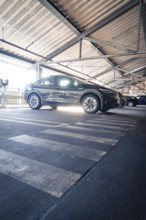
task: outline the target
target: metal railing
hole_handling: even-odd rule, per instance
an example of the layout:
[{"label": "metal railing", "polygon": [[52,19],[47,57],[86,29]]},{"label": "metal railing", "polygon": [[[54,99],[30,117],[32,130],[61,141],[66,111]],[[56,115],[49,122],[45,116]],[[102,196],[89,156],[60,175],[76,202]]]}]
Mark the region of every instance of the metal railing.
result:
[{"label": "metal railing", "polygon": [[7,88],[9,89],[3,88],[1,86],[0,91],[0,107],[3,107],[4,108],[8,106],[14,106],[12,105],[18,106],[22,106],[26,104],[26,103],[24,99],[24,91],[20,89]]}]

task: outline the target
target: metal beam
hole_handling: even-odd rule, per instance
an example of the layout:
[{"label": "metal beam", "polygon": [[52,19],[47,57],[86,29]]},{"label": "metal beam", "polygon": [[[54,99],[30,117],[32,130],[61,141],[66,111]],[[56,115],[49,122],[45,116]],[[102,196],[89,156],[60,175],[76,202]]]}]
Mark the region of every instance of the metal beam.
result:
[{"label": "metal beam", "polygon": [[79,49],[79,58],[83,57],[82,56],[82,40],[80,40]]},{"label": "metal beam", "polygon": [[[136,60],[138,59],[136,58],[131,58],[115,66],[114,68],[120,67],[124,65],[128,65],[127,64]],[[110,68],[104,71],[93,76],[92,77],[94,78],[99,77],[113,70],[113,67],[110,67]],[[90,79],[90,78],[89,77],[89,79]]]},{"label": "metal beam", "polygon": [[[46,56],[47,58],[48,59],[43,59],[38,63],[46,62],[56,56],[72,46],[77,43],[82,39],[87,36],[88,36],[96,31],[107,24],[115,19],[132,8],[138,4],[139,4],[139,0],[135,0],[131,1],[124,6],[122,7],[111,15],[101,21],[92,27],[90,28],[86,31],[82,33],[78,36],[73,39],[61,47],[57,49],[51,53]],[[40,1],[47,2],[44,0],[38,0]]]},{"label": "metal beam", "polygon": [[74,62],[79,61],[83,61],[97,59],[102,59],[109,58],[118,57],[127,56],[134,57],[132,56],[137,57],[146,57],[146,52],[142,53],[144,52],[138,52],[140,53],[134,52],[136,53],[120,53],[105,55],[97,56],[89,57],[77,58],[73,59],[69,59],[61,60],[53,61],[55,64],[55,62],[59,63]]},{"label": "metal beam", "polygon": [[32,61],[30,61],[30,60],[26,58],[22,58],[22,57],[8,52],[6,51],[4,51],[0,49],[0,54],[13,58],[18,60],[26,62],[32,64],[36,63]]},{"label": "metal beam", "polygon": [[127,74],[123,76],[125,77],[123,77],[118,79],[111,80],[113,81],[108,82],[108,84],[111,84],[115,82],[116,83],[118,81],[122,81],[128,79],[130,77],[134,77],[135,79],[140,78],[144,78],[144,73],[146,69],[146,65],[145,64],[144,66],[137,68],[129,72],[124,70],[123,71]]},{"label": "metal beam", "polygon": [[90,42],[95,43],[102,46],[109,46],[117,49],[128,53],[129,52],[135,52],[137,51],[130,48],[126,48],[128,47],[112,42],[104,41],[105,40],[94,39],[90,37],[85,37],[84,40],[86,40]]},{"label": "metal beam", "polygon": [[16,48],[28,53],[32,54],[41,58],[45,59],[47,57],[45,57],[41,55],[36,53],[24,48],[10,42],[6,41],[2,39],[0,39],[0,42],[4,43]]},{"label": "metal beam", "polygon": [[117,88],[115,85],[114,87],[118,89],[119,89],[129,86],[127,85],[132,85],[139,82],[146,80],[146,76],[144,79],[144,77],[142,78],[138,78],[132,81],[128,82],[127,83],[123,85],[119,85],[119,87],[117,84]]}]

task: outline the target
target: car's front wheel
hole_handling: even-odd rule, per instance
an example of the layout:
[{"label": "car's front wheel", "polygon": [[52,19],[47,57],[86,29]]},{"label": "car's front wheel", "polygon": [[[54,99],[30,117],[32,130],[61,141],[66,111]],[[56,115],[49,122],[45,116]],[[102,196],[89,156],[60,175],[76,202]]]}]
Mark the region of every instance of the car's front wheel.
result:
[{"label": "car's front wheel", "polygon": [[94,95],[92,94],[88,94],[90,95],[87,95],[83,98],[81,103],[85,112],[89,114],[93,114],[97,112],[100,108],[100,102],[98,98]]},{"label": "car's front wheel", "polygon": [[29,96],[28,103],[30,107],[31,108],[35,110],[40,109],[41,105],[41,101],[39,96],[38,95],[34,93],[35,94],[32,94]]}]

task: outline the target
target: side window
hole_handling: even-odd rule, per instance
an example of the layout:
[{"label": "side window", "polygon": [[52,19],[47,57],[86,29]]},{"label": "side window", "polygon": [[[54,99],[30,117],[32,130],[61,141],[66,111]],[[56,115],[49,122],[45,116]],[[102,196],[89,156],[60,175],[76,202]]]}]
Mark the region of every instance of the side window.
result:
[{"label": "side window", "polygon": [[53,85],[53,81],[49,78],[41,78],[43,79],[38,79],[40,80],[36,81],[35,85],[38,86],[49,86]]},{"label": "side window", "polygon": [[81,83],[76,80],[66,77],[64,77],[60,76],[62,77],[57,77],[56,81],[56,85],[61,88],[63,89],[64,88],[77,88],[82,85],[81,84]]},{"label": "side window", "polygon": [[64,88],[70,87],[71,82],[70,81],[68,78],[62,77],[58,77],[57,84],[59,87]]}]

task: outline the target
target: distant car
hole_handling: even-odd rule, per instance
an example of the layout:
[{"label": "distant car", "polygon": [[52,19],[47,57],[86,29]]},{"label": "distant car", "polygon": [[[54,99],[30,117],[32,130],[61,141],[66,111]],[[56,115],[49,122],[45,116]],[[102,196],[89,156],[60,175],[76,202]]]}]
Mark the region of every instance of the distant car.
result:
[{"label": "distant car", "polygon": [[119,107],[123,108],[124,107],[126,103],[126,99],[124,95],[123,94],[119,92],[120,102],[120,106]]},{"label": "distant car", "polygon": [[92,114],[98,111],[105,112],[112,108],[119,107],[120,103],[119,94],[115,91],[110,89],[96,84],[90,83],[71,77],[64,75],[52,75],[48,77],[41,78],[35,82],[26,86],[24,94],[24,98],[29,105],[31,109],[40,109],[43,105],[48,105],[55,109],[59,106],[74,105],[81,105],[86,113]]},{"label": "distant car", "polygon": [[126,100],[126,105],[130,107],[137,106],[138,102],[138,101],[137,97],[133,96],[125,96]]},{"label": "distant car", "polygon": [[141,105],[146,105],[146,95],[141,95],[143,96],[138,97],[138,104]]}]

